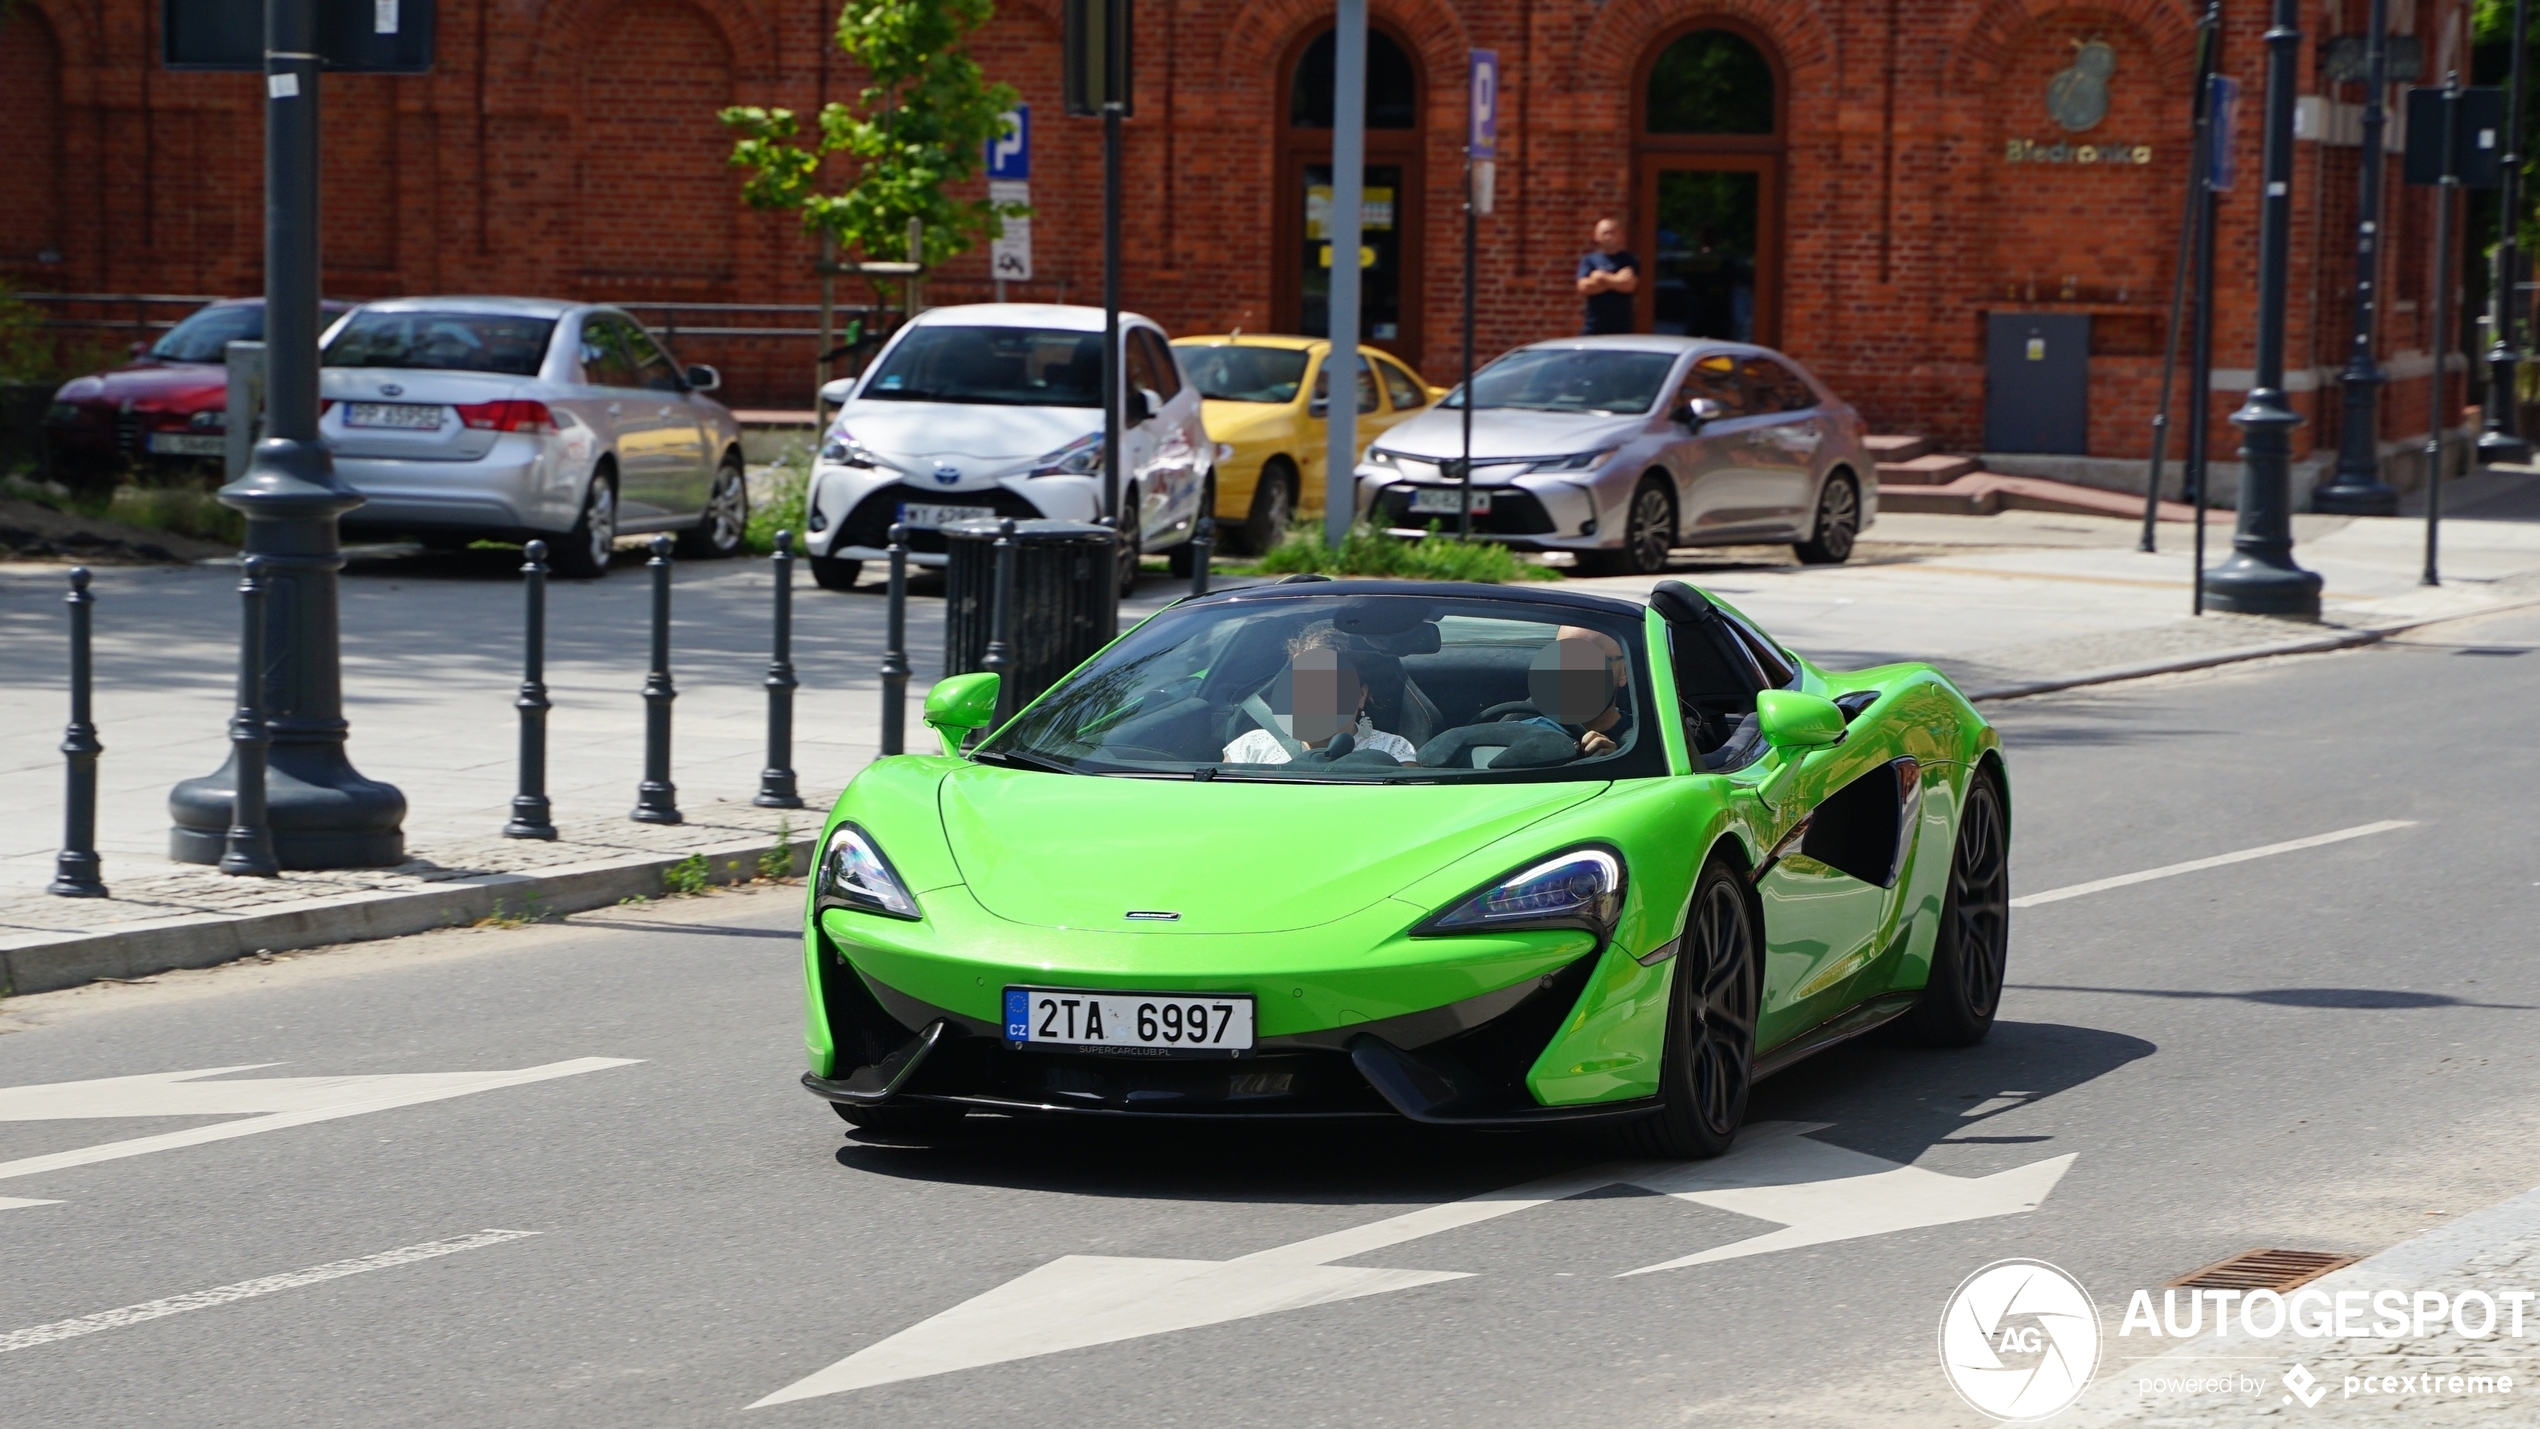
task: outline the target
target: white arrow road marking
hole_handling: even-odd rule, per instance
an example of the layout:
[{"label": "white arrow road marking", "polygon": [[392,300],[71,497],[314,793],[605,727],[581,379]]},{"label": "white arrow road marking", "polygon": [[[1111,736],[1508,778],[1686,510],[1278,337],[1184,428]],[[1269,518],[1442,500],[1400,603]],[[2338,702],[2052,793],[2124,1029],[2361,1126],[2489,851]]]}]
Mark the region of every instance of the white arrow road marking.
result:
[{"label": "white arrow road marking", "polygon": [[383,1268],[387,1268],[539,1234],[529,1231],[490,1229],[469,1236],[412,1245],[380,1253],[124,1307],[0,1335],[0,1353],[4,1353]]},{"label": "white arrow road marking", "polygon": [[866,1348],[755,1403],[753,1408],[1456,1279],[1465,1273],[1330,1266],[1328,1262],[1513,1213],[1616,1183],[1616,1168],[1602,1167],[1504,1189],[1225,1261],[1088,1256],[1065,1256]]},{"label": "white arrow road marking", "polygon": [[2071,1153],[1979,1178],[1962,1178],[1898,1163],[1815,1140],[1804,1135],[1826,1124],[1766,1123],[1748,1127],[1731,1153],[1715,1161],[1678,1164],[1656,1174],[1631,1176],[1629,1183],[1684,1200],[1783,1224],[1783,1229],[1628,1272],[1628,1276],[1915,1228],[2034,1211],[2076,1159]]},{"label": "white arrow road marking", "polygon": [[2013,898],[2008,905],[2014,908],[2030,907],[2130,885],[2388,832],[2417,825],[2414,820],[2386,820],[2258,847],[2115,876]]},{"label": "white arrow road marking", "polygon": [[1621,1183],[1784,1224],[1784,1229],[1629,1274],[2035,1209],[2075,1158],[2069,1154],[1984,1178],[1952,1177],[1815,1141],[1803,1135],[1826,1124],[1767,1122],[1746,1127],[1733,1151],[1713,1162],[1612,1162],[1222,1261],[1095,1256],[1065,1256],[874,1344],[757,1402],[754,1408],[1468,1277],[1466,1273],[1343,1267],[1331,1263]]},{"label": "white arrow road marking", "polygon": [[[194,1080],[264,1064],[0,1089],[0,1121],[262,1113],[238,1120],[0,1163],[0,1180],[32,1175],[626,1065],[641,1059],[590,1057],[512,1070],[264,1079],[207,1083]],[[0,1199],[0,1209],[52,1202]]]}]

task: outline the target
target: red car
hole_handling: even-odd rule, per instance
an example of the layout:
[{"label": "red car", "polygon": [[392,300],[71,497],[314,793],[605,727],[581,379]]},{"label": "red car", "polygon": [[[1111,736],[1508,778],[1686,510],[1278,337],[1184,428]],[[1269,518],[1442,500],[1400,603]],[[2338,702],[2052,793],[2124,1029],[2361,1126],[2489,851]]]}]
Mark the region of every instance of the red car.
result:
[{"label": "red car", "polygon": [[[226,425],[226,344],[238,340],[262,340],[265,331],[261,298],[222,300],[195,311],[123,367],[69,381],[57,392],[42,424],[50,475],[68,486],[95,490],[109,488],[126,474],[161,479],[215,475],[224,452]],[[322,325],[349,309],[350,303],[324,303]]]}]

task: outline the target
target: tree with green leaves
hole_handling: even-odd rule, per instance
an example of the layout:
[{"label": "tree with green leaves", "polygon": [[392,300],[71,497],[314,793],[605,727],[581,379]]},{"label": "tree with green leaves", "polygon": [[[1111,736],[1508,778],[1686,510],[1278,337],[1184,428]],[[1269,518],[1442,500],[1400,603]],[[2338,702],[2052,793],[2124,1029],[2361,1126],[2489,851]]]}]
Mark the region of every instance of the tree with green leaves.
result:
[{"label": "tree with green leaves", "polygon": [[[835,31],[841,48],[871,79],[852,104],[830,103],[815,117],[816,136],[804,136],[799,116],[787,109],[738,106],[721,111],[720,121],[739,135],[730,163],[751,172],[742,196],[753,209],[802,212],[805,231],[832,235],[840,251],[872,261],[942,261],[1001,231],[1001,218],[1026,216],[1024,205],[954,200],[945,189],[979,172],[987,143],[1004,132],[1003,114],[1018,102],[1013,87],[989,83],[965,43],[993,14],[993,0],[848,0]],[[853,179],[843,187],[822,183],[823,164],[833,156],[844,156],[831,170],[851,169]],[[912,217],[924,223],[924,254],[907,254],[907,227]]]}]

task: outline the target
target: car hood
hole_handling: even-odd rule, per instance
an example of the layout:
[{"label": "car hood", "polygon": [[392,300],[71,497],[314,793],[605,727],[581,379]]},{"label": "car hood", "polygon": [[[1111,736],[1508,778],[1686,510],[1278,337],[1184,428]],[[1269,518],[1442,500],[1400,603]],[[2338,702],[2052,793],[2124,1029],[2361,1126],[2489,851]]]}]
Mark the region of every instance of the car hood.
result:
[{"label": "car hood", "polygon": [[[1273,933],[1315,926],[1358,912],[1479,849],[1605,790],[1605,782],[1355,786],[1072,776],[974,765],[949,774],[938,791],[944,834],[971,894],[992,914],[1011,921],[1050,927],[1184,934]],[[1177,913],[1174,922],[1129,921],[1131,910]]]},{"label": "car hood", "polygon": [[148,361],[69,381],[57,392],[57,401],[121,407],[128,403],[137,411],[190,411],[226,405],[226,368],[207,364],[168,364]]},{"label": "car hood", "polygon": [[[1473,413],[1472,450],[1476,458],[1560,455],[1620,445],[1645,431],[1651,418],[1646,414],[1611,415],[1479,409]],[[1462,412],[1435,407],[1388,430],[1375,444],[1386,450],[1431,460],[1460,456],[1462,449]]]},{"label": "car hood", "polygon": [[866,449],[891,459],[954,455],[984,458],[1026,458],[1051,453],[1101,428],[1100,408],[1007,406],[1003,405],[859,400],[842,407],[838,419]]}]

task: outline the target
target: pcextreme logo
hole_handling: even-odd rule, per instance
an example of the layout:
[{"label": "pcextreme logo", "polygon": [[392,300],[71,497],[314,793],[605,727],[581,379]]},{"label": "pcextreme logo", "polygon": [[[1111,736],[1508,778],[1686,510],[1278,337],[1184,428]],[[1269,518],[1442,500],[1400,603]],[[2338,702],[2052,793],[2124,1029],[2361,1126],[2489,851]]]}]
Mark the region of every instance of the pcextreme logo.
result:
[{"label": "pcextreme logo", "polygon": [[2100,1354],[2100,1321],[2094,1304],[2078,1281],[2050,1263],[2026,1259],[2007,1259],[1984,1266],[1962,1282],[1945,1306],[1939,1330],[1939,1352],[1943,1369],[1958,1394],[1975,1410],[1997,1420],[2016,1422],[2043,1419],[2069,1406],[2092,1381]]}]

